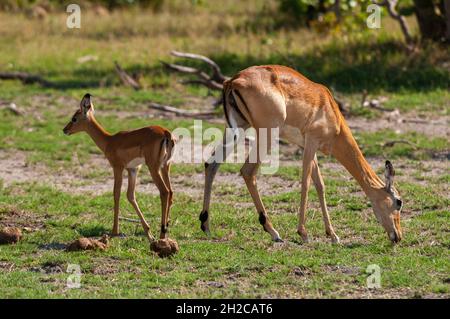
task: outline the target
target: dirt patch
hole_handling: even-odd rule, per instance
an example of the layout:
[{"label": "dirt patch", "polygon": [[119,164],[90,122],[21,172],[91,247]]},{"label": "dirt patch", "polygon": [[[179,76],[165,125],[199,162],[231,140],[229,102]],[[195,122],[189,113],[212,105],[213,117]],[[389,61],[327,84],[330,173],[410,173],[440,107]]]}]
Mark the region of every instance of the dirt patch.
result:
[{"label": "dirt patch", "polygon": [[292,269],[291,274],[292,275],[296,277],[304,277],[309,276],[312,274],[311,270],[306,267],[301,266],[297,266]]},{"label": "dirt patch", "polygon": [[[47,184],[65,192],[76,194],[85,193],[96,195],[112,192],[113,186],[113,178],[107,174],[105,169],[106,159],[101,155],[93,155],[87,163],[77,166],[72,170],[66,170],[50,171],[45,165],[27,165],[25,152],[12,152],[0,150],[0,177],[5,187],[17,182],[41,182],[45,180]],[[426,185],[432,179],[447,173],[448,169],[448,161],[434,160],[428,160],[413,163],[405,159],[396,159],[394,165],[398,173],[397,182],[410,181],[412,177],[416,183]],[[273,195],[300,189],[299,175],[288,179],[279,176],[269,175],[259,175],[257,181],[261,196]],[[204,172],[186,175],[176,175],[171,178],[172,184],[175,194],[184,193],[195,199],[201,199],[203,195],[204,179]],[[239,173],[222,173],[219,169],[214,182],[213,197],[219,195],[236,194],[236,191],[248,194],[245,184]],[[331,178],[345,180],[345,181],[353,179],[340,164],[325,158],[320,158],[319,163],[324,179]],[[143,168],[140,175],[140,181],[136,188],[138,201],[140,194],[148,194],[158,196],[159,192],[153,182],[149,181],[148,172]],[[369,158],[369,162],[376,171],[384,165],[384,160],[380,158]],[[97,171],[100,170],[105,171],[105,176],[91,178],[85,176],[87,171]],[[280,162],[281,166],[299,166],[301,162],[292,160]],[[123,190],[127,189],[127,180],[125,172]],[[250,200],[247,202],[235,203],[239,205],[252,205]]]},{"label": "dirt patch", "polygon": [[432,137],[450,137],[449,120],[449,116],[441,116],[436,119],[429,119],[419,118],[410,113],[410,116],[402,116],[403,121],[401,123],[387,115],[376,119],[368,119],[360,117],[352,117],[346,120],[349,126],[353,132],[376,132],[380,130],[393,130],[399,134],[411,132],[417,132]]},{"label": "dirt patch", "polygon": [[12,210],[5,210],[0,212],[0,227],[9,227],[18,228],[26,232],[30,232],[45,228],[43,220],[47,216],[42,216],[40,217],[35,214],[26,211]]},{"label": "dirt patch", "polygon": [[121,261],[113,258],[104,258],[100,260],[96,260],[96,265],[91,269],[91,273],[95,275],[100,275],[104,276],[113,274],[117,273],[122,270],[120,269]]},{"label": "dirt patch", "polygon": [[215,281],[204,281],[200,280],[195,283],[199,286],[201,286],[213,288],[224,288],[226,285],[224,283]]},{"label": "dirt patch", "polygon": [[57,262],[47,262],[38,267],[31,267],[29,270],[33,272],[38,272],[44,274],[57,274],[62,273],[64,272],[62,264],[61,264]]},{"label": "dirt patch", "polygon": [[15,268],[15,264],[11,262],[1,261],[0,262],[0,271],[3,272],[10,272],[14,270]]},{"label": "dirt patch", "polygon": [[352,275],[357,275],[361,273],[361,269],[358,267],[354,267],[342,265],[325,265],[327,266],[323,266],[324,271],[327,272],[336,272],[341,274]]}]

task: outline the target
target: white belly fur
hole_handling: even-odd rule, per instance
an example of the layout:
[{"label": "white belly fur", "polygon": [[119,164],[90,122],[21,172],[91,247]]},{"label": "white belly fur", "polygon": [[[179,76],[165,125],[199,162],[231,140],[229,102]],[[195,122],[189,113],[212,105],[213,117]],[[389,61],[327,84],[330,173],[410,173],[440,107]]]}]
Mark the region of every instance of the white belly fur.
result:
[{"label": "white belly fur", "polygon": [[145,158],[143,157],[139,157],[135,158],[129,162],[128,163],[126,167],[127,168],[135,168],[145,163]]},{"label": "white belly fur", "polygon": [[304,138],[300,131],[301,130],[296,127],[288,125],[285,125],[281,128],[280,133],[280,137],[285,139],[292,143],[293,143],[299,146],[304,147]]}]

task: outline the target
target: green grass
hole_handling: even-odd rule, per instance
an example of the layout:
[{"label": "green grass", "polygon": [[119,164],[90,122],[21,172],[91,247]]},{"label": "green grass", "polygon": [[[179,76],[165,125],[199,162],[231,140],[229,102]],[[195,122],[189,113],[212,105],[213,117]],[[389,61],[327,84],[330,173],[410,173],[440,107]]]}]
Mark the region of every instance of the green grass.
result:
[{"label": "green grass", "polygon": [[[356,212],[367,208],[360,198],[344,196],[337,206],[332,208],[332,220],[344,244],[339,246],[332,245],[326,240],[319,211],[315,209],[308,222],[308,228],[312,236],[321,240],[299,246],[295,229],[297,219],[295,211],[284,209],[285,205],[293,206],[297,203],[298,191],[265,197],[275,226],[290,244],[279,247],[271,243],[269,236],[262,231],[253,208],[239,208],[232,204],[243,201],[242,194],[230,194],[213,203],[211,211],[212,215],[213,240],[207,238],[200,232],[197,217],[202,204],[183,194],[177,194],[172,213],[171,237],[178,239],[181,249],[180,253],[169,259],[160,259],[149,252],[148,244],[139,227],[122,222],[122,230],[128,237],[112,239],[109,250],[102,252],[68,252],[44,247],[56,247],[82,236],[98,236],[109,231],[112,220],[112,197],[110,193],[98,196],[68,194],[45,186],[27,184],[7,187],[0,196],[0,220],[11,211],[21,211],[26,218],[25,223],[36,223],[42,225],[35,232],[25,233],[24,240],[15,245],[0,247],[0,262],[14,265],[11,271],[1,271],[2,298],[20,297],[47,298],[76,297],[103,297],[108,298],[127,297],[150,298],[175,297],[335,297],[367,292],[365,268],[370,264],[378,264],[382,270],[382,288],[396,296],[402,296],[402,289],[411,289],[407,295],[448,294],[448,285],[444,284],[449,272],[448,253],[449,239],[441,225],[447,222],[449,200],[436,193],[411,184],[406,190],[413,209],[421,210],[418,215],[404,219],[405,239],[398,247],[392,247],[381,228],[372,217],[366,219]],[[139,202],[151,224],[153,232],[157,232],[159,217],[159,199],[153,196],[138,196]],[[80,264],[82,271],[82,287],[78,289],[66,289],[67,264]],[[57,266],[64,272],[44,273],[47,265]],[[122,214],[129,215],[131,210],[129,204],[122,200]],[[304,276],[295,275],[296,268],[302,269]],[[422,202],[435,202],[432,206],[422,206]],[[223,284],[223,288],[215,288],[212,282]],[[330,184],[329,192],[334,192],[334,187]]]}]

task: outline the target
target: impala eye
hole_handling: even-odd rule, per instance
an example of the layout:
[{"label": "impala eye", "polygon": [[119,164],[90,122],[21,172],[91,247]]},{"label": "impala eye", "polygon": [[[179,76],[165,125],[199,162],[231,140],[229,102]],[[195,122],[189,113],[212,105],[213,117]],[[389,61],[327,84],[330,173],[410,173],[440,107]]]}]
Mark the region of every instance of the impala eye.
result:
[{"label": "impala eye", "polygon": [[400,209],[402,206],[402,200],[398,199],[396,199],[396,204],[398,209]]},{"label": "impala eye", "polygon": [[75,117],[74,118],[73,116],[72,121],[74,124],[77,120],[77,118]]}]

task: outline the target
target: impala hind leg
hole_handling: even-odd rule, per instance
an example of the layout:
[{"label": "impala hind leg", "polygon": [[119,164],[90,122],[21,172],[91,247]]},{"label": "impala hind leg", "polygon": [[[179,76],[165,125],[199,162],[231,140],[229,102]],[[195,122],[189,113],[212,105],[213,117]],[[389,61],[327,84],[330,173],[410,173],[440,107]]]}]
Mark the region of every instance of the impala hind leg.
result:
[{"label": "impala hind leg", "polygon": [[326,233],[331,239],[333,243],[339,243],[339,238],[336,234],[331,223],[327,207],[325,196],[325,186],[320,171],[318,164],[317,157],[315,154],[313,162],[312,174],[311,176],[318,194],[319,199],[322,212],[323,219],[325,227]]},{"label": "impala hind leg", "polygon": [[168,189],[169,192],[168,197],[168,206],[166,212],[166,227],[165,231],[168,232],[168,229],[170,221],[170,210],[173,203],[173,191],[171,186],[170,177],[170,163],[165,163],[161,169],[161,174],[165,184]]},{"label": "impala hind leg", "polygon": [[303,156],[303,169],[302,178],[301,195],[301,199],[299,211],[299,222],[297,231],[300,236],[304,242],[308,242],[308,237],[305,225],[306,219],[306,213],[308,197],[308,192],[310,184],[312,170],[313,170],[315,154],[318,147],[317,142],[305,135],[305,144]]},{"label": "impala hind leg", "polygon": [[[241,174],[245,181],[247,187],[250,193],[257,211],[259,215],[259,221],[265,231],[271,235],[273,241],[278,242],[283,242],[278,232],[274,228],[269,218],[260,196],[257,186],[256,177],[261,161],[259,151],[259,135],[257,135],[257,139],[258,143],[257,146],[251,148],[250,153],[245,163],[241,169]],[[256,163],[249,162],[255,158],[257,159]],[[267,144],[267,149],[270,149],[270,143]],[[270,142],[270,136],[269,139]]]},{"label": "impala hind leg", "polygon": [[123,177],[122,178],[123,168],[119,167],[115,167],[113,168],[114,172],[114,188],[113,192],[114,198],[114,220],[112,232],[112,236],[118,236],[119,234],[119,219],[120,201],[121,189]]},{"label": "impala hind leg", "polygon": [[169,201],[169,190],[164,181],[160,171],[157,166],[152,166],[148,165],[153,181],[159,190],[161,203],[161,224],[160,239],[163,239],[167,237],[167,212]]},{"label": "impala hind leg", "polygon": [[151,234],[149,225],[145,219],[143,214],[140,209],[137,203],[135,196],[135,189],[137,178],[138,168],[134,168],[130,169],[126,169],[128,170],[128,183],[127,198],[128,200],[135,210],[139,218],[145,234],[151,243],[154,239],[154,238]]},{"label": "impala hind leg", "polygon": [[257,171],[261,163],[254,163],[246,162],[241,169],[241,173],[244,179],[248,189],[252,198],[257,211],[259,215],[259,221],[265,231],[269,233],[274,241],[279,242],[283,242],[278,232],[274,228],[268,216],[265,208],[262,201],[257,187],[256,178]]}]

